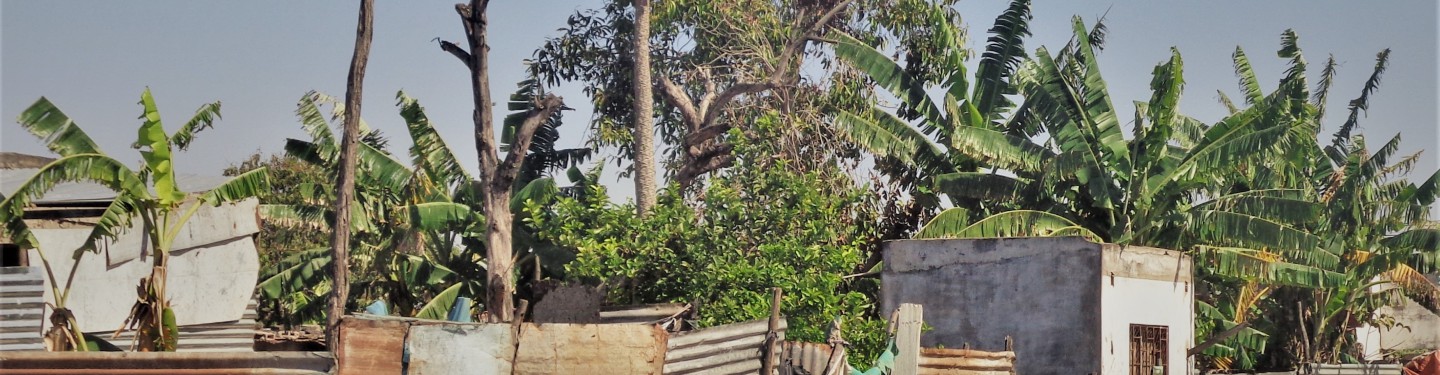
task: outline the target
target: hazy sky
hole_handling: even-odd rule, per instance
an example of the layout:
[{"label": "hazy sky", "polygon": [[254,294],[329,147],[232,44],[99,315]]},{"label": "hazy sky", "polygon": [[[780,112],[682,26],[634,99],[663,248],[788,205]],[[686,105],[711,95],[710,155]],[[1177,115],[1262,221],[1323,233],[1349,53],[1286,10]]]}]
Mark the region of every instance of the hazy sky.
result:
[{"label": "hazy sky", "polygon": [[[184,173],[213,174],[255,152],[281,153],[285,137],[306,138],[293,114],[296,99],[312,88],[341,97],[353,47],[357,1],[47,1],[5,0],[0,3],[0,119],[0,150],[47,154],[41,145],[12,121],[22,109],[44,94],[92,134],[105,151],[138,160],[129,147],[136,137],[139,93],[149,85],[172,131],[204,102],[222,100],[224,117],[215,128],[202,134],[176,166]],[[1224,115],[1215,90],[1240,98],[1229,56],[1237,45],[1245,48],[1265,89],[1272,90],[1282,75],[1285,61],[1275,56],[1282,30],[1295,28],[1310,64],[1312,85],[1329,53],[1341,64],[1331,97],[1326,134],[1344,117],[1346,103],[1358,94],[1381,48],[1392,48],[1391,65],[1360,129],[1375,145],[1403,132],[1405,153],[1429,149],[1419,168],[1427,177],[1440,159],[1440,137],[1437,133],[1437,6],[1434,0],[1348,1],[1083,1],[1035,0],[1030,51],[1041,44],[1056,49],[1070,37],[1070,16],[1081,15],[1089,22],[1108,11],[1109,38],[1099,59],[1116,105],[1123,114],[1133,112],[1132,100],[1148,100],[1151,69],[1177,47],[1185,59],[1186,88],[1181,111],[1211,123]],[[463,66],[431,41],[437,37],[457,41],[464,35],[450,1],[381,1],[376,1],[375,36],[365,84],[364,118],[391,137],[392,150],[403,155],[409,138],[393,104],[396,91],[403,89],[421,101],[433,121],[468,168],[475,170],[469,83]],[[501,99],[522,76],[522,62],[576,10],[599,7],[595,0],[496,1],[490,6],[493,92]],[[591,108],[578,83],[554,89],[576,110],[568,113],[563,146],[582,143]],[[962,1],[959,9],[970,27],[972,47],[981,48],[985,32],[1007,1]],[[631,196],[632,182],[606,178],[615,194]]]}]

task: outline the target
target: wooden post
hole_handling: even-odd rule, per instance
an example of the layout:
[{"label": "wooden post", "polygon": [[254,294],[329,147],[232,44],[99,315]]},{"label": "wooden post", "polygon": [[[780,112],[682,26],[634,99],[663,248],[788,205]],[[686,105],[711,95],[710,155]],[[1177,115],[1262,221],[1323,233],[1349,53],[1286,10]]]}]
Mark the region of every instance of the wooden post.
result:
[{"label": "wooden post", "polygon": [[918,373],[920,353],[920,336],[923,324],[923,309],[922,305],[906,303],[899,306],[896,340],[897,353],[893,375],[914,375]]},{"label": "wooden post", "polygon": [[781,288],[776,287],[772,288],[773,294],[771,314],[768,324],[768,330],[765,347],[765,356],[762,363],[762,370],[761,374],[768,375],[774,374],[775,366],[778,359],[778,333],[780,317],[780,308],[782,300],[782,292]]},{"label": "wooden post", "polygon": [[[355,198],[354,188],[356,173],[359,126],[364,78],[372,39],[373,13],[373,0],[361,0],[359,12],[355,46],[349,70],[345,102],[339,171],[336,183],[336,199],[333,203],[335,218],[331,235],[332,259],[331,273],[332,288],[328,298],[326,338],[333,354],[340,344],[338,340],[341,318],[345,313],[349,291],[349,262],[351,206]],[[157,262],[164,257],[157,257]]]}]

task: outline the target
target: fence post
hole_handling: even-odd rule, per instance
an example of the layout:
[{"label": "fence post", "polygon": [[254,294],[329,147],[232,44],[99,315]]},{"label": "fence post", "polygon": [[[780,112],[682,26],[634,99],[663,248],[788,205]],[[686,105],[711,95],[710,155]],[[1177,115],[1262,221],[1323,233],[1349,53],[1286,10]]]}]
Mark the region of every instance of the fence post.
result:
[{"label": "fence post", "polygon": [[901,304],[899,308],[896,338],[897,355],[895,364],[894,375],[914,375],[918,373],[920,354],[920,338],[923,322],[923,308],[921,304]]},{"label": "fence post", "polygon": [[778,357],[778,334],[780,314],[780,310],[782,299],[782,290],[778,287],[772,288],[773,294],[772,306],[770,318],[768,324],[768,330],[765,345],[764,358],[762,364],[762,374],[767,375],[773,375]]}]

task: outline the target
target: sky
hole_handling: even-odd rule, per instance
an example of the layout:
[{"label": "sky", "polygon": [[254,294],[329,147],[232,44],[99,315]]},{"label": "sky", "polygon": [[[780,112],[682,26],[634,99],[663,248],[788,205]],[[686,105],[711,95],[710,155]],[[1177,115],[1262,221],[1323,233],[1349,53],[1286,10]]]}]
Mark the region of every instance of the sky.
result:
[{"label": "sky", "polygon": [[[214,174],[256,152],[281,153],[285,138],[307,139],[293,113],[297,99],[311,89],[342,97],[354,39],[358,1],[142,1],[0,0],[0,119],[0,150],[47,155],[42,145],[11,120],[42,95],[48,97],[86,130],[105,151],[138,162],[138,155],[129,150],[139,123],[139,94],[149,86],[171,131],[180,126],[203,103],[221,100],[223,119],[196,140],[175,166],[183,173]],[[1316,82],[1327,55],[1339,62],[1324,135],[1344,120],[1346,102],[1358,95],[1380,49],[1392,48],[1390,67],[1359,129],[1376,146],[1401,133],[1403,154],[1427,150],[1414,174],[1428,176],[1440,163],[1440,133],[1437,129],[1437,69],[1437,6],[1434,0],[1344,1],[1340,0],[1202,1],[1095,1],[1035,0],[1029,51],[1041,45],[1057,50],[1070,36],[1070,16],[1079,15],[1090,23],[1103,14],[1110,32],[1099,62],[1117,109],[1123,114],[1133,112],[1132,101],[1148,101],[1151,69],[1177,48],[1184,58],[1186,86],[1180,110],[1209,124],[1226,114],[1215,93],[1220,89],[1238,101],[1240,96],[1230,57],[1237,45],[1245,49],[1265,90],[1273,90],[1284,71],[1286,61],[1275,56],[1284,29],[1295,29]],[[459,42],[464,33],[450,1],[376,1],[373,44],[364,87],[363,118],[390,136],[392,151],[403,155],[410,142],[394,102],[400,89],[424,104],[432,122],[469,170],[476,170],[468,73],[454,57],[438,49],[435,37]],[[523,77],[524,61],[576,11],[600,7],[598,0],[494,1],[489,9],[493,93],[503,99]],[[591,107],[578,81],[551,89],[576,110],[567,113],[561,146],[574,147],[584,142]],[[994,0],[962,0],[957,7],[969,27],[971,48],[982,49],[985,31],[1009,2]],[[633,181],[616,177],[612,163],[604,181],[622,200],[633,196]]]}]

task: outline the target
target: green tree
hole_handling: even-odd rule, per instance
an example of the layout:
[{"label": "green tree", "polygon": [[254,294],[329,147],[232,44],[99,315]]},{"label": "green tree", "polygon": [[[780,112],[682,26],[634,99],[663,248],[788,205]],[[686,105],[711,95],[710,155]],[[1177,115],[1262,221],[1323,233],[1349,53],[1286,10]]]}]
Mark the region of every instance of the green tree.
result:
[{"label": "green tree", "polygon": [[576,260],[567,266],[567,279],[605,285],[609,301],[618,304],[673,302],[694,303],[700,326],[711,326],[768,317],[771,287],[783,288],[782,313],[789,319],[788,339],[823,342],[831,320],[842,319],[845,337],[868,359],[885,343],[883,321],[875,319],[877,307],[870,293],[877,279],[861,277],[866,253],[879,242],[874,220],[879,202],[840,171],[797,173],[785,165],[788,161],[774,162],[762,156],[774,151],[778,143],[765,135],[784,131],[779,114],[773,113],[753,123],[761,137],[736,137],[737,164],[716,176],[702,193],[706,203],[701,207],[689,206],[675,184],[661,194],[656,208],[646,216],[637,215],[631,206],[611,203],[600,185],[589,185],[590,193],[583,197],[562,199],[551,207],[529,204],[530,222],[544,239],[576,250]]},{"label": "green tree", "polygon": [[[23,210],[58,184],[68,182],[93,182],[114,190],[117,195],[98,220],[82,246],[73,253],[77,262],[86,252],[97,252],[97,243],[113,239],[130,228],[133,218],[140,218],[148,247],[154,249],[151,274],[139,281],[138,298],[122,329],[135,329],[138,349],[144,351],[174,351],[178,333],[174,313],[166,296],[168,259],[173,241],[191,216],[203,205],[215,205],[259,196],[269,190],[267,175],[263,169],[241,174],[205,192],[191,193],[180,190],[175,179],[173,152],[186,150],[197,133],[211,127],[219,116],[220,102],[202,105],[193,117],[172,134],[167,134],[150,91],[146,89],[141,96],[142,113],[138,139],[134,145],[142,157],[141,169],[136,171],[104,153],[84,131],[47,99],[43,97],[22,112],[18,121],[27,131],[44,141],[50,150],[62,157],[42,168],[10,196],[0,203],[9,236],[24,248],[40,246],[22,225]],[[67,343],[61,347],[84,348],[84,340],[64,305],[75,269],[62,289],[43,256],[56,301],[55,315],[71,322],[64,336]]]}]

